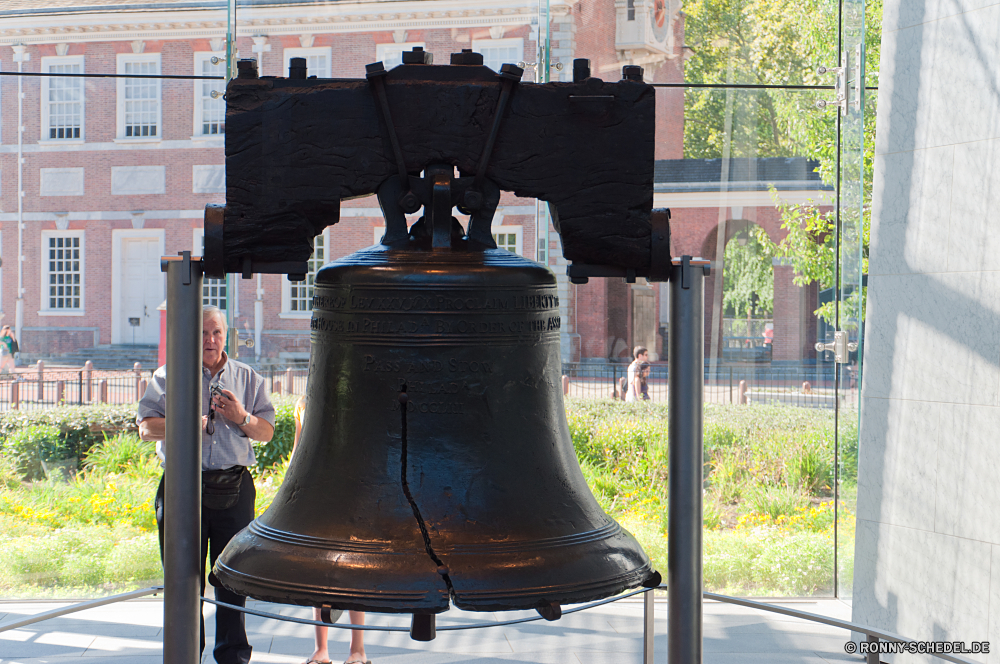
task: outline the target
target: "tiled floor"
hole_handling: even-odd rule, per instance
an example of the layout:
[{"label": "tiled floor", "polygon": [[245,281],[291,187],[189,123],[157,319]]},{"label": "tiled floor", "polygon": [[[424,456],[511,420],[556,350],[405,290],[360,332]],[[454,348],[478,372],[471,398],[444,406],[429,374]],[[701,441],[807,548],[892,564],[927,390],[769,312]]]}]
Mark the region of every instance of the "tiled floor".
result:
[{"label": "tiled floor", "polygon": [[[374,664],[411,664],[450,663],[494,664],[521,662],[544,664],[640,664],[642,656],[642,602],[625,600],[564,617],[556,623],[539,622],[452,632],[439,630],[446,625],[512,619],[512,614],[474,614],[453,610],[438,617],[438,638],[430,643],[413,642],[405,632],[367,632],[366,651]],[[145,599],[101,607],[0,633],[0,664],[37,664],[69,661],[82,656],[88,664],[160,664],[162,656],[162,601]],[[849,635],[846,631],[777,614],[708,601],[704,607],[704,663],[709,664],[760,664],[861,662],[861,657],[845,655],[843,646]],[[298,664],[313,650],[312,627],[248,616],[247,626],[255,663]],[[837,600],[783,602],[784,606],[850,620],[850,605]],[[56,608],[58,604],[0,602],[0,624]],[[667,602],[656,601],[656,663],[667,663]],[[347,655],[348,630],[330,629],[330,651],[334,661]],[[255,609],[309,617],[309,610],[251,602]],[[407,617],[369,614],[369,624],[409,626]],[[213,643],[214,607],[206,606],[209,644]],[[213,662],[210,645],[202,661]]]}]

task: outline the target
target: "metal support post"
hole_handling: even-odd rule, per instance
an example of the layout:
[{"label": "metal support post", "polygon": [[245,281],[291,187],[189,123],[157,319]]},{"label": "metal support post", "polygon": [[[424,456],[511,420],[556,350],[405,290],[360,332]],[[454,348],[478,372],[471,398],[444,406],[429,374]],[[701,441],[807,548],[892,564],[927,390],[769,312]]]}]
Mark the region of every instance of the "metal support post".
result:
[{"label": "metal support post", "polygon": [[710,262],[685,256],[672,262],[670,282],[669,387],[669,511],[668,550],[668,664],[701,664],[703,656],[702,643],[703,410],[704,370],[704,278]]},{"label": "metal support post", "polygon": [[189,252],[182,252],[180,258],[168,257],[161,260],[161,269],[167,273],[167,317],[166,448],[164,523],[164,621],[163,664],[195,664],[200,660],[199,619],[201,614],[200,591],[201,472],[202,318],[202,267],[199,259],[192,259]]},{"label": "metal support post", "polygon": [[643,595],[644,620],[643,643],[643,664],[654,664],[654,647],[655,629],[654,620],[655,616],[654,607],[654,589],[649,589]]},{"label": "metal support post", "polygon": [[866,664],[880,664],[880,659],[879,654],[876,649],[879,642],[879,638],[869,634],[865,636],[868,644],[875,644],[875,647],[869,649],[869,652],[865,655]]}]

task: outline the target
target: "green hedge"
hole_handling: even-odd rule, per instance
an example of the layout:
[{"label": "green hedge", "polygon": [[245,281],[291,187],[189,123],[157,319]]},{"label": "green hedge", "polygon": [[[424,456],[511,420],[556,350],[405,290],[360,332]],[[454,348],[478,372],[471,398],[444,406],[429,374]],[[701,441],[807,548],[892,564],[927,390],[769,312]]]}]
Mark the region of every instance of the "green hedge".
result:
[{"label": "green hedge", "polygon": [[256,470],[261,471],[274,467],[291,454],[294,438],[294,407],[299,397],[272,395],[272,402],[275,408],[275,432],[270,442],[264,442],[254,441],[253,443],[257,464]]},{"label": "green hedge", "polygon": [[90,449],[104,440],[106,433],[110,436],[122,431],[136,430],[136,405],[98,404],[89,406],[66,406],[34,411],[13,411],[5,413],[0,418],[0,451],[4,451],[17,432],[32,427],[44,426],[53,427],[59,431],[59,441],[53,444],[62,458],[74,457],[82,460]]},{"label": "green hedge", "polygon": [[[91,450],[121,432],[136,431],[136,404],[99,404],[87,406],[67,406],[35,411],[17,411],[4,413],[0,419],[0,454],[14,458],[21,472],[30,480],[42,477],[41,461],[68,458],[76,458],[82,462]],[[272,395],[276,413],[275,435],[268,443],[252,441],[260,470],[266,470],[276,465],[291,453],[294,436],[294,405],[299,397]]]},{"label": "green hedge", "polygon": [[36,424],[15,431],[6,440],[4,452],[13,462],[16,469],[21,476],[32,480],[44,478],[44,463],[58,459],[66,459],[72,456],[59,429],[52,425]]}]

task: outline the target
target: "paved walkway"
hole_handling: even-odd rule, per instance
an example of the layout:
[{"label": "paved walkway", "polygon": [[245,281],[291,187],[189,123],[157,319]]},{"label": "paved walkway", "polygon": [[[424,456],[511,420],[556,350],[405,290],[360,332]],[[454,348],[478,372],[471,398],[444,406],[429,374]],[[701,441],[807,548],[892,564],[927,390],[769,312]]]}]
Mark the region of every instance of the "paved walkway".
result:
[{"label": "paved walkway", "polygon": [[[642,602],[625,600],[564,617],[556,623],[539,622],[458,632],[439,632],[436,640],[427,644],[411,641],[406,633],[367,632],[367,653],[374,664],[422,664],[441,663],[502,664],[518,662],[545,664],[640,664],[642,656]],[[0,632],[0,664],[34,664],[82,661],[92,664],[159,664],[162,660],[162,602],[158,599],[139,599],[64,616],[16,630]],[[861,657],[845,655],[843,646],[848,637],[847,631],[776,614],[708,601],[704,609],[705,664],[824,664],[832,662],[861,663]],[[252,663],[299,664],[313,650],[312,626],[247,617],[248,634],[254,649]],[[782,606],[849,620],[850,604],[839,600],[783,601]],[[59,602],[0,602],[0,624],[59,607]],[[667,663],[667,602],[656,600],[656,663]],[[513,614],[475,614],[453,610],[438,617],[438,626],[513,618]],[[349,631],[331,628],[330,649],[333,658],[346,657]],[[309,618],[310,610],[250,601],[252,608]],[[369,624],[409,625],[407,617],[369,614]],[[206,605],[206,620],[211,645],[214,607]],[[202,662],[213,663],[210,645]]]}]

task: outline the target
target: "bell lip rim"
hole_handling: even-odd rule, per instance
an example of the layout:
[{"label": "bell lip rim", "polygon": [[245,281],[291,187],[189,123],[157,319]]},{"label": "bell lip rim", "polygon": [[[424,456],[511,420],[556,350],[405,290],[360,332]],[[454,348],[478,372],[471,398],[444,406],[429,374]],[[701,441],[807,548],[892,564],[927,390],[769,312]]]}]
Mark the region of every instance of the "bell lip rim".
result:
[{"label": "bell lip rim", "polygon": [[[445,544],[435,544],[435,551],[441,554],[461,556],[468,555],[500,555],[572,546],[616,538],[627,532],[615,519],[608,517],[608,523],[590,530],[561,536],[537,539],[527,539],[486,544],[475,543]],[[291,532],[266,524],[258,517],[248,525],[246,532],[268,541],[291,545],[361,554],[376,553],[405,554],[417,551],[423,551],[422,542],[411,548],[389,551],[393,540],[363,542],[319,537]]]},{"label": "bell lip rim", "polygon": [[[218,560],[213,571],[220,583],[229,590],[256,600],[296,606],[326,606],[338,610],[355,610],[385,613],[442,613],[454,606],[459,609],[480,612],[530,610],[555,602],[563,605],[584,603],[607,598],[632,589],[642,587],[645,581],[658,574],[647,557],[644,565],[609,578],[584,584],[565,584],[541,588],[532,585],[530,593],[509,589],[480,592],[454,590],[449,594],[448,589],[413,591],[407,594],[420,597],[424,602],[410,602],[411,606],[403,608],[389,599],[361,598],[357,601],[337,601],[336,596],[313,594],[311,600],[304,591],[292,602],[288,594],[300,589],[316,591],[316,585],[310,584],[277,583],[237,571]],[[258,592],[261,588],[270,588],[272,593]],[[444,604],[432,602],[434,598],[444,599]],[[357,589],[351,589],[354,597],[358,597]],[[400,596],[399,591],[394,591],[393,595]],[[261,583],[262,579],[271,583]]]}]

